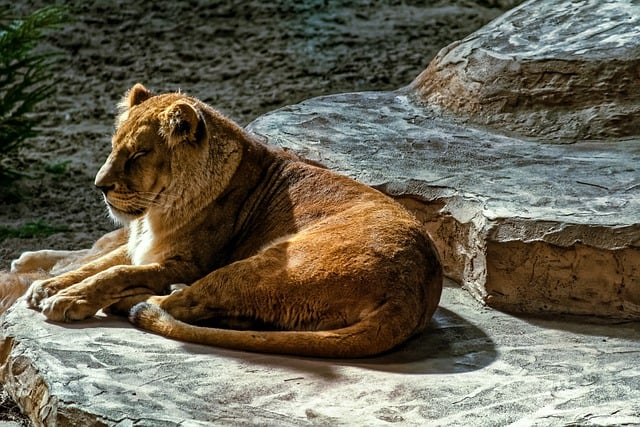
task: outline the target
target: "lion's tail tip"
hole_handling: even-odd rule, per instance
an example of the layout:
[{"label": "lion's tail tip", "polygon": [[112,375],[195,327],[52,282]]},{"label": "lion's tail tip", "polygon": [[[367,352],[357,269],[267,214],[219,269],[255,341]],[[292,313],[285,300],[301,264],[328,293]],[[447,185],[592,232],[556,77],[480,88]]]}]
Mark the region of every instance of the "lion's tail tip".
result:
[{"label": "lion's tail tip", "polygon": [[167,321],[171,320],[171,316],[157,305],[146,302],[141,302],[132,307],[129,313],[129,321],[134,325],[140,328],[158,332],[159,327],[168,323]]}]

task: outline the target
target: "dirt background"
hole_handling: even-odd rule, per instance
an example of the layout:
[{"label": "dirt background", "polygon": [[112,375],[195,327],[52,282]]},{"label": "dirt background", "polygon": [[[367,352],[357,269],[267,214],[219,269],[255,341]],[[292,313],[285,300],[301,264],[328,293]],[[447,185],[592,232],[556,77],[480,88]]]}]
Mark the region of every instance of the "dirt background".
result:
[{"label": "dirt background", "polygon": [[[397,89],[410,83],[442,47],[469,34],[516,4],[518,0],[456,0],[442,1],[346,0],[270,1],[226,1],[132,2],[125,0],[99,0],[94,2],[66,1],[72,22],[48,34],[45,47],[61,53],[60,61],[52,70],[52,78],[58,82],[55,95],[40,106],[39,113],[44,117],[39,136],[30,139],[8,164],[24,172],[26,177],[15,184],[21,200],[5,196],[0,201],[0,226],[20,228],[29,223],[39,222],[68,230],[37,238],[8,238],[0,242],[0,269],[7,269],[11,261],[23,251],[46,248],[71,249],[87,247],[99,236],[114,227],[105,212],[100,195],[92,186],[94,175],[108,154],[117,101],[134,83],[141,82],[154,92],[183,91],[210,104],[243,125],[265,112],[315,96],[345,92]],[[51,3],[44,1],[21,1],[14,9],[21,16]],[[0,420],[12,419],[16,410],[0,400]]]}]

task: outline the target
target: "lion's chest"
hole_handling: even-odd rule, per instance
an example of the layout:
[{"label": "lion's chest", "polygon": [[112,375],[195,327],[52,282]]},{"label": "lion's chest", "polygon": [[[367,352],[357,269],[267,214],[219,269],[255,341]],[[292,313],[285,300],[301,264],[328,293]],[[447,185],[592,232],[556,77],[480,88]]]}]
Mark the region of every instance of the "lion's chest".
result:
[{"label": "lion's chest", "polygon": [[130,235],[128,243],[128,250],[129,256],[133,265],[143,265],[158,261],[157,260],[154,252],[154,234],[146,217],[131,225]]}]

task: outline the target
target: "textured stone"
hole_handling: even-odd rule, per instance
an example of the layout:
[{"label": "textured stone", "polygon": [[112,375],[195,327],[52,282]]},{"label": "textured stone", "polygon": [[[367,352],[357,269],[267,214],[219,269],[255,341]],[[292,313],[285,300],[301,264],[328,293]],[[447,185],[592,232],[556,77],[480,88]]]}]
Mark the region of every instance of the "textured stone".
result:
[{"label": "textured stone", "polygon": [[514,312],[556,312],[640,319],[640,145],[637,140],[592,142],[559,145],[522,140],[469,127],[412,101],[412,92],[396,92],[345,94],[313,99],[264,115],[248,126],[253,131],[267,137],[270,142],[292,150],[395,196],[420,217],[436,242],[447,273],[481,300],[494,307]]},{"label": "textured stone", "polygon": [[379,357],[355,360],[322,360],[246,353],[177,342],[132,328],[123,318],[102,317],[75,324],[47,323],[42,314],[28,309],[22,300],[0,320],[0,380],[37,426],[154,426],[275,425],[382,426],[394,421],[401,425],[430,426],[470,425],[487,426],[512,424],[544,426],[569,425],[634,425],[640,423],[640,370],[636,362],[640,354],[640,333],[634,323],[606,322],[594,325],[584,321],[521,319],[481,307],[470,295],[448,281],[440,306],[428,331],[392,353]]},{"label": "textured stone", "polygon": [[[410,86],[397,92],[348,94],[314,99],[262,116],[248,127],[274,143],[298,152],[397,197],[422,219],[439,246],[447,274],[492,307],[519,312],[560,312],[640,319],[640,135],[640,78],[640,4],[624,0],[547,2],[529,1],[462,40],[445,48]],[[548,144],[552,141],[572,144]]]},{"label": "textured stone", "polygon": [[561,1],[532,0],[516,8],[464,39],[441,50],[428,67],[411,85],[421,101],[456,113],[470,122],[485,125],[498,130],[555,142],[637,136],[640,129],[640,3],[631,0]]}]

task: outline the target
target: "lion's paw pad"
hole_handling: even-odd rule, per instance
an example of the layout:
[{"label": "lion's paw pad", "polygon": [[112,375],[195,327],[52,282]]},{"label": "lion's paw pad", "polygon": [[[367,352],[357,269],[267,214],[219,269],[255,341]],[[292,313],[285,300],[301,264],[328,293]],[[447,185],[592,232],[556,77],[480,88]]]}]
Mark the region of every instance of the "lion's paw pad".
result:
[{"label": "lion's paw pad", "polygon": [[40,305],[41,311],[49,320],[57,322],[68,322],[82,320],[86,319],[96,314],[96,308],[90,305],[86,300],[75,297],[61,296],[53,296],[43,300]]}]

